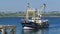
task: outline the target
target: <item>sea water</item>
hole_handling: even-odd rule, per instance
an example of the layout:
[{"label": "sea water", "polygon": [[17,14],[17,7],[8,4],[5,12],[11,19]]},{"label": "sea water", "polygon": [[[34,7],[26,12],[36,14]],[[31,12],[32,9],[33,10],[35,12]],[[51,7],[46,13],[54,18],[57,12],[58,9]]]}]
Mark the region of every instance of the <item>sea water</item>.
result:
[{"label": "sea water", "polygon": [[[1,17],[0,20],[0,24],[3,25],[16,25],[16,34],[60,34],[60,17],[46,17],[43,19],[47,19],[49,24],[49,28],[42,29],[34,30],[23,30],[22,27],[21,23],[21,19],[24,19],[24,17]],[[1,31],[0,33],[1,34]]]}]

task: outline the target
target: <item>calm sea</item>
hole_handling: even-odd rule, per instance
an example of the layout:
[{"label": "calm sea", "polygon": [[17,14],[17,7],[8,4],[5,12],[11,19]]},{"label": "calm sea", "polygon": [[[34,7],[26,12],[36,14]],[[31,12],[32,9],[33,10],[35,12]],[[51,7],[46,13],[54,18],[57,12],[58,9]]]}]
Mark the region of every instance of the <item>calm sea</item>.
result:
[{"label": "calm sea", "polygon": [[[0,19],[0,24],[3,25],[9,25],[7,24],[12,25],[16,25],[17,29],[16,27],[16,34],[60,34],[60,17],[45,17],[45,19],[48,19],[49,23],[48,21],[49,25],[49,28],[36,30],[22,30],[21,19],[23,19],[23,17],[3,17],[1,18]],[[9,31],[8,30],[8,32],[9,32]],[[1,34],[1,31],[0,33]]]}]

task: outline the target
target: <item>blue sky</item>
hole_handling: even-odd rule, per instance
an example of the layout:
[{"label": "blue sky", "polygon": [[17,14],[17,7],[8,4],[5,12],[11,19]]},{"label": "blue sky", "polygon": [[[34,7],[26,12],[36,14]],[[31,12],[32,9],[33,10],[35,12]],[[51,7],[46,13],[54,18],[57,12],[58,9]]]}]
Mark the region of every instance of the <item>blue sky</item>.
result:
[{"label": "blue sky", "polygon": [[45,10],[48,11],[60,11],[60,0],[0,0],[0,11],[26,11],[24,10],[28,7],[27,6],[28,1],[30,3],[32,8],[35,8],[40,9],[40,6],[44,3],[47,5]]}]

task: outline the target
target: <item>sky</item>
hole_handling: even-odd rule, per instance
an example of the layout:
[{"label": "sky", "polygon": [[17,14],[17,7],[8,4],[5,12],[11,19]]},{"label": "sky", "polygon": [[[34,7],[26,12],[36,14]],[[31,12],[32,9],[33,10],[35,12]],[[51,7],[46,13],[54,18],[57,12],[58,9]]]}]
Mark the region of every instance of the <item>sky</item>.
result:
[{"label": "sky", "polygon": [[31,8],[41,9],[40,8],[43,3],[47,4],[46,5],[45,11],[60,11],[60,0],[0,0],[0,11],[14,11],[12,12],[19,11],[25,11],[27,7],[27,4],[29,1]]}]

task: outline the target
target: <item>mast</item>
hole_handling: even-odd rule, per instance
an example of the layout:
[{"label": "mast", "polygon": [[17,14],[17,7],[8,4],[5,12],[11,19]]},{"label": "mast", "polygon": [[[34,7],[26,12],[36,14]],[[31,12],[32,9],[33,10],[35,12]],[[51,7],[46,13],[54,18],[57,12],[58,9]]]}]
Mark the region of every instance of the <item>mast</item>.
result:
[{"label": "mast", "polygon": [[30,3],[27,3],[27,9],[30,9]]},{"label": "mast", "polygon": [[44,9],[45,11],[46,4],[44,3],[41,7],[40,12],[39,10],[40,16],[41,17],[42,17],[42,13]]},{"label": "mast", "polygon": [[30,3],[27,3],[26,15],[26,19],[27,21],[29,16],[28,15],[28,11],[30,8]]},{"label": "mast", "polygon": [[[30,19],[29,18],[29,14],[32,13],[34,18],[36,18],[35,17],[36,9],[31,9],[30,7],[30,3],[27,3],[27,7],[26,14],[26,20]],[[34,20],[35,20],[36,19],[34,19]]]}]

